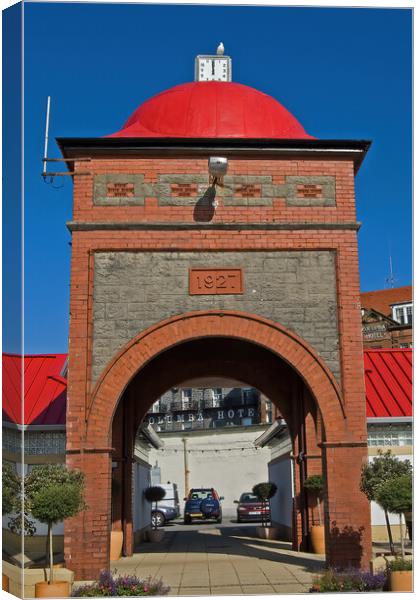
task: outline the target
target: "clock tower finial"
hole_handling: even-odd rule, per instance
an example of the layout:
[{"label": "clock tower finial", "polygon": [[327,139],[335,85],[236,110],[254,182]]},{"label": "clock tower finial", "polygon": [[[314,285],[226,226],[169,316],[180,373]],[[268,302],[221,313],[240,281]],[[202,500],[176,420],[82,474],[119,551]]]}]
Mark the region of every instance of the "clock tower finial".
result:
[{"label": "clock tower finial", "polygon": [[232,62],[230,57],[224,55],[224,46],[221,41],[217,48],[215,55],[198,55],[195,60],[195,81],[211,81],[230,82],[232,79]]}]

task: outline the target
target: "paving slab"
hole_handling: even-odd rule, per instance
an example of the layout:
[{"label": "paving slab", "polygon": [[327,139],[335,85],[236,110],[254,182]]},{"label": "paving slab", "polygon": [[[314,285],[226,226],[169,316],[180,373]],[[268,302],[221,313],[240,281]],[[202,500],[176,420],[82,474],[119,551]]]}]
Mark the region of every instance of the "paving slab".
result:
[{"label": "paving slab", "polygon": [[274,587],[271,585],[265,584],[267,585],[244,585],[242,586],[243,594],[249,594],[253,595],[264,594],[271,594],[275,593]]},{"label": "paving slab", "polygon": [[209,588],[199,587],[180,587],[178,592],[179,596],[207,596],[211,595],[210,589]]},{"label": "paving slab", "polygon": [[242,590],[241,586],[237,585],[232,585],[228,586],[217,586],[211,587],[211,595],[242,595]]},{"label": "paving slab", "polygon": [[290,543],[284,541],[262,540],[253,535],[251,528],[226,527],[213,525],[206,528],[201,525],[194,530],[171,530],[162,544],[141,543],[134,554],[111,564],[120,573],[134,573],[141,577],[151,576],[160,579],[171,588],[169,596],[250,595],[307,593],[311,585],[313,574],[324,566],[324,558],[312,554],[293,552]]}]

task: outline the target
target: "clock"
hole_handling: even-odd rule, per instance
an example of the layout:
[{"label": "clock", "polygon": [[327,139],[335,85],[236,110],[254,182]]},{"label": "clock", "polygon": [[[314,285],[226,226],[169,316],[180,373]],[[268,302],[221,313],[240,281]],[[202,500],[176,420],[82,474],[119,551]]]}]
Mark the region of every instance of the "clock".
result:
[{"label": "clock", "polygon": [[227,56],[213,55],[198,55],[195,60],[195,81],[225,81],[223,82],[231,81],[232,70],[231,65],[231,58]]}]

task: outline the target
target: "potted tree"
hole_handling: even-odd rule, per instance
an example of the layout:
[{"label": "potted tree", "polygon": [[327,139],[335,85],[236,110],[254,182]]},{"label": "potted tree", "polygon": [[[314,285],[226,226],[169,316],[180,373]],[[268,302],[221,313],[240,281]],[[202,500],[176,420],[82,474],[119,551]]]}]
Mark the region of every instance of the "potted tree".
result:
[{"label": "potted tree", "polygon": [[[110,560],[115,561],[119,559],[122,553],[123,543],[123,530],[111,530],[110,535]],[[111,521],[114,522],[114,497],[119,495],[121,490],[121,486],[120,482],[116,477],[113,471],[112,476],[111,492],[112,494],[112,517]]]},{"label": "potted tree", "polygon": [[[155,502],[155,510],[157,510],[157,503],[163,499],[166,495],[166,491],[162,487],[158,486],[150,486],[144,491],[144,495],[147,501],[151,503]],[[152,521],[152,529],[148,533],[148,540],[151,542],[159,542],[163,539],[164,535],[164,531],[161,527],[159,530],[157,520],[154,520],[154,524]]]},{"label": "potted tree", "polygon": [[[369,501],[377,501],[377,492],[380,486],[387,480],[412,472],[412,466],[409,460],[400,460],[388,450],[385,452],[379,449],[378,454],[371,463],[365,464],[362,470],[361,475],[360,489],[367,497]],[[387,509],[383,509],[385,517],[391,554],[394,554],[395,552],[389,518]]]},{"label": "potted tree", "polygon": [[402,516],[403,514],[412,510],[412,473],[407,473],[383,482],[377,489],[376,497],[379,505],[390,513],[394,513],[399,515],[401,550],[401,556],[392,562],[389,562],[390,576],[390,587],[391,591],[412,591],[412,562],[406,559],[404,543],[404,536]]},{"label": "potted tree", "polygon": [[48,526],[48,540],[49,576],[45,582],[35,583],[35,596],[53,598],[68,597],[70,593],[70,584],[66,581],[54,581],[54,574],[53,536],[52,531],[53,525],[77,514],[85,508],[83,496],[84,486],[84,475],[77,471],[67,470],[64,465],[43,465],[35,467],[31,473],[25,478],[25,500],[33,517]]},{"label": "potted tree", "polygon": [[[21,494],[21,483],[17,474],[9,463],[2,461],[2,515],[6,515],[12,513],[18,509],[19,509]],[[8,592],[9,590],[9,577],[4,573],[2,573],[2,590]]]},{"label": "potted tree", "polygon": [[262,504],[262,525],[256,529],[258,536],[264,539],[276,539],[278,536],[278,528],[271,525],[269,526],[270,519],[269,500],[276,494],[277,486],[272,482],[262,482],[254,486],[252,490],[254,494],[258,497]]},{"label": "potted tree", "polygon": [[316,499],[318,514],[318,525],[312,524],[310,531],[310,537],[311,543],[314,553],[319,554],[325,554],[325,535],[320,503],[320,497],[324,487],[322,475],[313,475],[306,478],[303,485],[305,489],[306,489],[314,495]]}]

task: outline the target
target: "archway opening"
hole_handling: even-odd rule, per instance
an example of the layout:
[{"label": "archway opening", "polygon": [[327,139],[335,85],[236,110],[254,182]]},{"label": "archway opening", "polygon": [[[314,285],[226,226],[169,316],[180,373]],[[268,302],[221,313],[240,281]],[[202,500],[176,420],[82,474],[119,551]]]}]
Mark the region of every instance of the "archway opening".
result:
[{"label": "archway opening", "polygon": [[[149,410],[167,390],[191,387],[230,384],[258,390],[275,405],[274,418],[286,422],[292,451],[288,459],[292,480],[286,481],[290,489],[282,490],[282,495],[291,495],[293,490],[293,504],[285,523],[278,524],[289,528],[294,550],[309,550],[310,506],[302,484],[308,475],[321,473],[321,452],[318,445],[322,440],[322,430],[320,413],[308,387],[294,368],[269,349],[242,339],[218,336],[194,339],[174,346],[160,353],[134,376],[125,389],[114,415],[112,432],[113,462],[113,481],[117,482],[112,498],[113,528],[124,530],[124,554],[131,555],[137,539],[138,505],[139,499],[133,503],[132,487],[134,482],[141,488],[130,470],[139,433],[145,421],[150,422]],[[226,473],[226,480],[222,490],[222,494],[237,497],[248,489],[226,490],[232,481]],[[185,483],[181,482],[181,500],[196,483],[191,476],[189,483],[185,476]],[[179,452],[178,461],[186,460],[189,454]],[[226,408],[226,417],[235,415],[233,408]],[[185,430],[184,418],[180,421],[181,431]],[[214,454],[216,459],[222,460],[221,455]],[[266,476],[268,480],[268,466],[266,462]],[[234,435],[234,426],[228,430]]]},{"label": "archway opening", "polygon": [[[135,434],[152,404],[168,389],[185,381],[202,378],[233,378],[259,390],[273,402],[288,426],[293,444],[293,456],[299,476],[296,480],[295,494],[299,495],[301,483],[307,474],[323,473],[324,482],[324,508],[326,560],[330,566],[367,566],[370,554],[370,519],[368,502],[359,490],[359,475],[366,456],[365,424],[361,410],[352,410],[346,415],[340,387],[330,369],[307,342],[279,324],[255,315],[230,311],[199,311],[175,316],[157,324],[142,332],[126,344],[104,369],[91,394],[87,394],[82,426],[78,405],[74,408],[79,428],[73,426],[68,439],[68,465],[86,472],[86,502],[96,508],[67,522],[65,542],[66,562],[87,578],[95,577],[99,569],[109,566],[109,543],[111,527],[111,494],[112,460],[116,448],[124,466],[122,526],[124,530],[124,553],[130,555],[133,547],[132,512],[132,459]],[[297,544],[301,547],[307,526],[302,516],[295,526]],[[73,549],[76,536],[83,540],[83,548],[74,559]],[[93,542],[99,550],[92,557],[89,551]],[[121,413],[119,434],[115,426]],[[358,393],[357,402],[363,402],[363,397]]]}]

